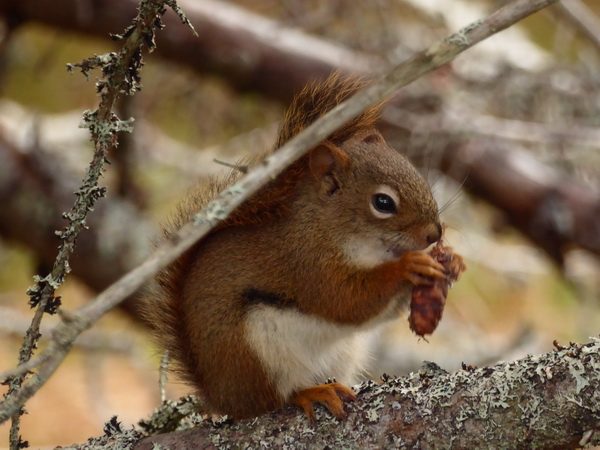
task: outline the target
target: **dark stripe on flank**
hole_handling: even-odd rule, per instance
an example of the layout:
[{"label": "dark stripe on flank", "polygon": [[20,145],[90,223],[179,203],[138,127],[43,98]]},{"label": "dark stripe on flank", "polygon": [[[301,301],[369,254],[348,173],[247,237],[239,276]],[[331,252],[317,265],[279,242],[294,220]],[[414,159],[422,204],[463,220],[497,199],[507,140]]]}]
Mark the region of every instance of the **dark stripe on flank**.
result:
[{"label": "dark stripe on flank", "polygon": [[292,299],[290,299],[280,294],[258,290],[259,289],[250,288],[242,294],[244,299],[248,305],[257,304],[261,304],[283,309],[292,308],[297,308],[296,302]]}]

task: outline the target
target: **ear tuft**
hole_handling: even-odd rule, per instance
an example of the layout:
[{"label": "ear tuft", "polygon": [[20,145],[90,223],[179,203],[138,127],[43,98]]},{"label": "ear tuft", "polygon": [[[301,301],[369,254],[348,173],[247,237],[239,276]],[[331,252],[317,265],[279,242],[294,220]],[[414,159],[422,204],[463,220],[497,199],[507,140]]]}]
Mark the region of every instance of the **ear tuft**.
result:
[{"label": "ear tuft", "polygon": [[347,155],[331,142],[325,141],[312,150],[310,151],[308,161],[310,173],[317,179],[332,175],[336,168],[341,168],[346,166],[348,161]]}]

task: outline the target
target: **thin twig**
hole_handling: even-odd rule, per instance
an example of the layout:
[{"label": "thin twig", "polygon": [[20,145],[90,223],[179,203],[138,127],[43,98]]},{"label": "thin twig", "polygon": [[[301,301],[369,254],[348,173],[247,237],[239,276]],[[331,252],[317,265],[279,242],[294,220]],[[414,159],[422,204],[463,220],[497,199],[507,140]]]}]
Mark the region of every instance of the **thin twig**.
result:
[{"label": "thin twig", "polygon": [[159,390],[161,398],[161,403],[165,403],[166,399],[166,386],[168,378],[168,369],[170,358],[167,349],[163,354],[160,364],[159,369]]},{"label": "thin twig", "polygon": [[600,20],[593,10],[592,10],[579,0],[568,0],[557,4],[556,15],[559,19],[563,19],[569,22],[578,30],[585,35],[590,42],[600,51]]},{"label": "thin twig", "polygon": [[[69,224],[61,231],[55,233],[62,240],[51,273],[44,277],[34,276],[36,284],[28,289],[29,302],[36,310],[19,353],[19,366],[28,362],[32,356],[40,337],[40,325],[44,313],[54,314],[60,305],[60,297],[55,297],[55,291],[63,282],[65,277],[70,271],[69,261],[79,235],[86,227],[87,215],[93,208],[97,200],[105,195],[105,188],[99,186],[99,178],[103,174],[109,151],[117,146],[117,131],[132,131],[128,121],[122,121],[112,112],[118,97],[123,93],[132,94],[139,89],[139,70],[142,66],[141,51],[144,45],[152,50],[154,45],[154,28],[160,27],[160,18],[165,11],[165,3],[171,4],[178,14],[181,14],[172,0],[147,0],[140,4],[139,13],[131,25],[119,39],[126,38],[122,50],[118,53],[112,53],[94,57],[77,64],[68,65],[69,71],[78,66],[86,76],[91,69],[103,67],[103,78],[95,84],[101,100],[97,110],[84,112],[83,126],[90,129],[94,146],[94,155],[81,186],[75,194],[76,198],[72,211],[63,215]],[[13,450],[24,446],[19,435],[20,417],[24,412],[22,406],[11,412],[10,446]],[[4,401],[8,401],[21,391],[26,371],[20,375],[9,378],[9,388]]]},{"label": "thin twig", "polygon": [[222,193],[160,247],[140,265],[104,291],[91,303],[69,314],[69,318],[55,328],[52,341],[46,351],[54,354],[17,394],[0,403],[0,424],[4,421],[41,387],[56,369],[72,345],[74,339],[103,315],[132,293],[163,267],[174,260],[212,229],[217,223],[225,218],[241,203],[308,150],[316,145],[345,123],[358,115],[368,107],[387,98],[394,91],[453,59],[459,54],[479,42],[558,0],[516,0],[493,13],[485,19],[473,23],[387,71],[383,77],[349,100],[339,105],[290,141],[262,163],[255,166],[241,179]]},{"label": "thin twig", "polygon": [[222,165],[226,167],[231,168],[240,172],[243,174],[247,174],[249,170],[249,166],[245,165],[240,165],[231,163],[214,158],[213,161],[217,164]]}]

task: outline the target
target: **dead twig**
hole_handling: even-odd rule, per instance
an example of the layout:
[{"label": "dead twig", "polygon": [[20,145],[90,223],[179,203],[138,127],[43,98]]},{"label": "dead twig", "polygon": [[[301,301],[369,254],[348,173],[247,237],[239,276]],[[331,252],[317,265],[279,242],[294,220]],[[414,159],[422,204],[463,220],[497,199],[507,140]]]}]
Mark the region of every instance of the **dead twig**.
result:
[{"label": "dead twig", "polygon": [[579,0],[570,0],[561,2],[556,5],[555,16],[559,19],[567,21],[579,31],[596,47],[597,51],[600,51],[600,20],[594,12]]},{"label": "dead twig", "polygon": [[[61,303],[60,297],[55,297],[55,291],[63,282],[65,277],[70,271],[69,260],[74,250],[77,237],[86,227],[87,214],[92,211],[97,200],[105,195],[105,188],[99,186],[99,179],[104,171],[109,151],[117,146],[117,133],[123,131],[131,131],[130,120],[120,120],[113,112],[116,100],[123,93],[130,95],[139,90],[139,70],[142,66],[141,53],[144,46],[152,50],[154,46],[154,29],[161,27],[160,17],[164,14],[167,3],[181,16],[181,12],[173,0],[144,0],[139,7],[139,13],[124,34],[115,38],[124,40],[124,45],[119,53],[111,53],[94,57],[73,65],[68,65],[69,71],[78,68],[87,76],[92,69],[102,68],[103,76],[97,83],[96,87],[101,99],[98,108],[94,111],[85,111],[82,126],[89,129],[94,143],[94,155],[80,188],[75,192],[76,200],[70,212],[62,215],[69,223],[62,231],[55,232],[61,241],[52,270],[46,277],[36,276],[34,285],[28,289],[27,293],[30,297],[29,303],[36,311],[19,353],[19,365],[29,362],[40,336],[40,325],[44,313],[55,314]],[[10,447],[16,449],[26,446],[19,435],[20,417],[24,413],[21,405],[10,412],[12,423],[10,433]],[[22,385],[27,371],[8,379],[9,389],[3,402],[9,402],[23,392],[29,390]]]}]

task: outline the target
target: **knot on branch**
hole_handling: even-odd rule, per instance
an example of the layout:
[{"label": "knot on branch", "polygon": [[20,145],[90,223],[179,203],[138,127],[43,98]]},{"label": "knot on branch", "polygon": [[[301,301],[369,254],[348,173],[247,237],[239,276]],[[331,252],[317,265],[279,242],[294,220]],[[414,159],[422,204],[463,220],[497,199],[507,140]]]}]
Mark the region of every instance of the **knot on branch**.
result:
[{"label": "knot on branch", "polygon": [[[35,284],[27,289],[26,294],[30,297],[29,302],[30,307],[34,308],[39,304],[44,297],[44,291],[49,288],[52,293],[62,284],[64,277],[59,277],[59,279],[55,279],[53,275],[50,274],[43,278],[37,275],[34,276],[34,280]],[[50,296],[47,301],[43,311],[51,315],[56,313],[61,304],[61,297]]]},{"label": "knot on branch", "polygon": [[114,113],[110,113],[108,119],[104,119],[100,117],[97,109],[96,111],[86,110],[83,114],[83,119],[79,126],[81,128],[88,128],[94,140],[100,145],[106,147],[111,146],[116,144],[116,132],[132,132],[133,130],[132,124],[135,118],[130,118],[126,120],[120,120]]},{"label": "knot on branch", "polygon": [[[141,90],[141,80],[140,71],[143,66],[142,51],[142,45],[140,44],[131,51],[131,56],[126,55],[130,51],[126,47],[120,52],[111,52],[100,55],[96,55],[76,63],[71,63],[67,64],[67,71],[71,72],[78,68],[84,76],[88,79],[91,71],[95,69],[101,69],[103,78],[96,82],[96,90],[99,95],[107,95],[111,90],[129,95],[133,95],[137,91]],[[155,47],[154,40],[154,32],[152,28],[147,28],[142,33],[143,41],[151,51]],[[125,59],[127,64],[122,63]]]},{"label": "knot on branch", "polygon": [[118,62],[118,54],[114,52],[104,54],[100,55],[94,55],[93,57],[87,58],[79,62],[75,63],[67,63],[67,71],[71,72],[77,68],[79,69],[84,76],[88,79],[91,71],[97,68],[103,68],[113,66]]},{"label": "knot on branch", "polygon": [[139,425],[144,432],[149,435],[178,430],[188,429],[202,422],[203,418],[201,414],[202,405],[199,399],[193,395],[188,395],[176,401],[166,400],[158,407],[153,412],[149,418],[140,420]]}]

